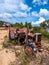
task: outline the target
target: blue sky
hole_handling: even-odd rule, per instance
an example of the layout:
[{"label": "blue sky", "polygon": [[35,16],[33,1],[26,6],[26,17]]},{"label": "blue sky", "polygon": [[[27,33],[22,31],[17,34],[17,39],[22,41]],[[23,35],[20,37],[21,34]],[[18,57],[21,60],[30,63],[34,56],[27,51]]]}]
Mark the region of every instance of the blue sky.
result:
[{"label": "blue sky", "polygon": [[0,0],[0,20],[1,20],[13,23],[17,22],[21,22],[25,23],[27,20],[27,22],[31,22],[33,26],[34,25],[37,25],[44,21],[49,19],[49,0]]}]

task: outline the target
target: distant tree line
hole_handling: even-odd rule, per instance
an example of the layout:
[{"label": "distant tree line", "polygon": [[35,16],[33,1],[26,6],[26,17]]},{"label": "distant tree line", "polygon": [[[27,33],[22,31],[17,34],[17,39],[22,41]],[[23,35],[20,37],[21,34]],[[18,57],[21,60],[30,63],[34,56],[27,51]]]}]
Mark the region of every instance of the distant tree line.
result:
[{"label": "distant tree line", "polygon": [[33,27],[30,21],[29,23],[27,22],[26,21],[24,25],[21,21],[20,23],[17,23],[13,24],[13,27],[18,27],[22,28],[25,27],[29,27],[31,29]]},{"label": "distant tree line", "polygon": [[[29,26],[27,27],[32,28],[34,26],[30,23],[32,22],[25,22],[25,23],[24,25],[21,21],[20,23],[16,22],[15,24],[9,23],[12,27],[21,27],[21,28]],[[49,20],[47,20],[43,21],[40,25],[40,27],[47,28],[49,28]],[[5,21],[0,21],[0,26],[2,26]],[[38,27],[38,26],[37,25],[37,27]]]}]

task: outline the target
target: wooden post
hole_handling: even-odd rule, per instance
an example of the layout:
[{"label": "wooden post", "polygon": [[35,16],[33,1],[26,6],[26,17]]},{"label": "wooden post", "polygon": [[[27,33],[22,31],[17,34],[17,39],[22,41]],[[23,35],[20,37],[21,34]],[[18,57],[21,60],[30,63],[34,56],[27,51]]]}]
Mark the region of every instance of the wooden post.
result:
[{"label": "wooden post", "polygon": [[27,25],[26,37],[26,44],[28,42],[28,38],[29,28]]}]

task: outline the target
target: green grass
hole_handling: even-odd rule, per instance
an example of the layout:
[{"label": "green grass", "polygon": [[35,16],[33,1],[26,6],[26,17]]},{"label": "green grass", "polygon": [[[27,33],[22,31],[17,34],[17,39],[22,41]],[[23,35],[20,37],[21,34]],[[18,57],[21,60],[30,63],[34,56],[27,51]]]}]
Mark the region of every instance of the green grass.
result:
[{"label": "green grass", "polygon": [[28,58],[26,53],[25,53],[23,53],[23,63],[24,65],[28,65],[28,61],[29,63]]}]

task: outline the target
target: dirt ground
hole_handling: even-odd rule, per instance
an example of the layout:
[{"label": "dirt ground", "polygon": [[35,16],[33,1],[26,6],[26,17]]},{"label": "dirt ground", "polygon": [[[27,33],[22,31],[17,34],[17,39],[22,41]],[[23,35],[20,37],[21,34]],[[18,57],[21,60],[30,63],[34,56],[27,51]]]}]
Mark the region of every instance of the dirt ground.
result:
[{"label": "dirt ground", "polygon": [[6,36],[8,36],[9,31],[7,30],[0,30],[0,44],[3,43],[5,35]]},{"label": "dirt ground", "polygon": [[[9,32],[8,30],[0,30],[0,65],[25,65],[27,64],[21,64],[22,60],[22,55],[21,55],[17,57],[15,55],[15,50],[16,48],[16,52],[17,51],[24,53],[22,52],[23,48],[22,46],[15,46],[15,48],[13,47],[14,48],[3,48],[2,45],[3,41],[4,43],[4,38],[7,34],[7,37]],[[33,58],[33,56],[31,60],[28,64],[29,65],[49,65],[49,50],[47,52],[47,47],[49,49],[49,43],[46,39],[42,39],[42,42],[41,40],[43,51],[41,52],[37,52],[36,57],[37,58]],[[29,56],[28,55],[28,57],[29,57]],[[31,58],[31,57],[30,56],[30,58]],[[13,63],[14,64],[12,64],[12,63]]]},{"label": "dirt ground", "polygon": [[[2,48],[2,44],[4,41],[4,37],[7,36],[8,36],[9,31],[7,30],[0,30],[0,65],[7,65],[14,60],[15,60],[15,56],[13,52],[8,49],[4,49]],[[6,52],[7,50],[8,52],[9,53]]]}]

